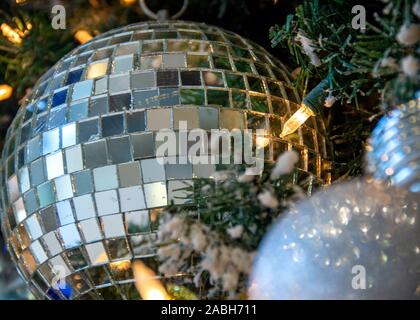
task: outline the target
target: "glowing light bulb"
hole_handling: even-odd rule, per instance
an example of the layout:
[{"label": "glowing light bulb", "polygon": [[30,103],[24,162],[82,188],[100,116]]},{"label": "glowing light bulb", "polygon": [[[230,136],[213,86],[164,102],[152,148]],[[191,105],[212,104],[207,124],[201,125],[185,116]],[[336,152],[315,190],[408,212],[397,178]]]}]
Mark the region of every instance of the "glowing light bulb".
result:
[{"label": "glowing light bulb", "polygon": [[2,23],[0,27],[1,30],[4,36],[11,42],[15,44],[21,44],[22,42],[22,40],[18,33],[14,30],[8,25],[6,23]]},{"label": "glowing light bulb", "polygon": [[256,146],[260,148],[264,148],[269,145],[270,141],[270,139],[268,137],[264,136],[257,136],[256,141]]},{"label": "glowing light bulb", "polygon": [[122,5],[129,6],[134,4],[137,0],[120,0],[120,2]]},{"label": "glowing light bulb", "polygon": [[11,97],[13,92],[13,88],[10,86],[6,84],[1,84],[0,87],[0,101],[5,100]]},{"label": "glowing light bulb", "polygon": [[138,291],[143,300],[169,300],[170,298],[164,287],[160,281],[156,278],[156,274],[149,268],[145,264],[138,260],[133,263],[132,267],[135,280],[135,284]]},{"label": "glowing light bulb", "polygon": [[81,44],[83,44],[91,40],[93,37],[88,31],[84,30],[78,30],[75,34],[74,36],[77,41]]},{"label": "glowing light bulb", "polygon": [[305,123],[308,118],[315,115],[315,114],[310,108],[303,104],[302,105],[286,122],[280,135],[280,137],[283,137],[289,135],[293,133],[300,127]]}]

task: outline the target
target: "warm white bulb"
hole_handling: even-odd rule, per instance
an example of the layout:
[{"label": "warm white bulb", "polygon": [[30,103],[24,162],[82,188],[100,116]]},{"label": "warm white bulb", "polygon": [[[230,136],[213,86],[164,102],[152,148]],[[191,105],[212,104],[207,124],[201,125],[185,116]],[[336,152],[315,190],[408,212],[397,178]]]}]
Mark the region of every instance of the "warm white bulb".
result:
[{"label": "warm white bulb", "polygon": [[283,128],[282,132],[280,136],[283,137],[291,134],[297,130],[297,129],[303,125],[310,116],[314,116],[315,114],[310,108],[303,104],[302,104],[300,108],[287,120]]}]

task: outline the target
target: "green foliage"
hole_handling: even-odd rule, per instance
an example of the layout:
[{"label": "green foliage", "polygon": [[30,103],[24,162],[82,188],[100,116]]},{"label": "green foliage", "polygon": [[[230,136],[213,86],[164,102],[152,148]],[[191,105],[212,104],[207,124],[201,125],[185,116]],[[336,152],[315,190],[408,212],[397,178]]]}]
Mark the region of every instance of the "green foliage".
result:
[{"label": "green foliage", "polygon": [[[296,80],[296,85],[302,93],[308,91],[307,85],[309,81],[315,86],[318,82],[327,77],[334,79],[330,85],[329,94],[339,99],[341,103],[331,110],[325,109],[325,119],[335,151],[335,178],[357,175],[362,173],[364,146],[376,121],[382,113],[398,104],[412,99],[416,90],[420,87],[420,75],[411,77],[401,69],[402,59],[411,55],[419,61],[418,41],[415,45],[402,44],[396,39],[402,25],[418,24],[419,20],[413,12],[413,6],[416,0],[365,1],[359,2],[366,8],[367,20],[365,33],[352,28],[352,8],[356,2],[336,0],[331,1],[313,0],[305,0],[302,5],[297,7],[295,13],[288,16],[284,25],[271,27],[270,34],[273,48],[279,45],[288,48],[301,70]],[[313,50],[305,48],[302,42],[309,43]]]},{"label": "green foliage", "polygon": [[[358,107],[358,97],[376,95],[379,91],[383,103],[393,106],[407,101],[413,98],[415,90],[420,86],[419,77],[409,77],[404,75],[399,68],[393,68],[384,64],[385,59],[392,58],[397,62],[408,55],[419,56],[416,45],[404,45],[395,40],[402,25],[410,23],[418,23],[418,19],[411,10],[416,0],[407,1],[397,0],[390,1],[392,8],[387,15],[384,1],[369,1],[364,4],[367,14],[367,24],[365,32],[352,28],[351,22],[355,14],[352,13],[353,2],[336,0],[332,1],[305,0],[303,4],[296,9],[296,13],[288,16],[285,25],[273,27],[270,33],[273,47],[279,44],[288,47],[297,64],[302,67],[304,75],[310,75],[323,79],[329,74],[337,74],[345,80],[340,82],[336,75],[336,81],[332,83],[333,94],[342,98]],[[310,39],[315,53],[320,58],[320,66],[314,66],[304,51],[298,35],[303,35]]]},{"label": "green foliage", "polygon": [[[271,166],[266,165],[266,169],[261,177],[257,176],[251,181],[242,182],[241,179],[237,179],[235,171],[227,171],[217,172],[218,175],[224,178],[217,182],[212,179],[198,179],[194,181],[194,185],[186,187],[185,191],[191,195],[191,205],[180,206],[172,205],[167,210],[172,214],[177,214],[186,215],[190,219],[196,220],[199,219],[201,223],[210,227],[229,242],[233,242],[227,232],[229,228],[240,225],[243,226],[243,234],[236,244],[249,250],[255,250],[267,229],[278,216],[286,207],[286,200],[295,194],[299,188],[291,184],[292,176],[286,175],[275,181],[270,181],[270,174]],[[269,191],[278,202],[279,206],[274,209],[267,208],[259,201],[258,196],[265,191]]]},{"label": "green foliage", "polygon": [[52,65],[76,45],[70,33],[66,31],[58,32],[52,29],[48,14],[30,14],[9,16],[6,22],[13,28],[18,28],[23,32],[26,28],[24,27],[27,20],[32,26],[28,34],[23,39],[21,44],[14,44],[4,37],[0,37],[0,72],[8,83],[16,89],[19,96],[24,95],[27,88],[31,88],[40,76]]}]

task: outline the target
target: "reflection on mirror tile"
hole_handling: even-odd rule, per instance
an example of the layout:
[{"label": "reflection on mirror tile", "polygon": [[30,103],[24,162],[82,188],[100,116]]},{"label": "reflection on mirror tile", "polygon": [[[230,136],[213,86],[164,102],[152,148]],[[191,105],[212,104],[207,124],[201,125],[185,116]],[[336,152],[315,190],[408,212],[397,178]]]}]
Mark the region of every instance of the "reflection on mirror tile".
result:
[{"label": "reflection on mirror tile", "polygon": [[95,198],[96,206],[98,210],[98,215],[101,216],[116,213],[120,212],[119,211],[119,203],[117,194],[116,190],[111,190],[107,191],[99,192],[95,193]]},{"label": "reflection on mirror tile", "polygon": [[252,110],[254,110],[260,112],[268,113],[269,111],[268,103],[267,102],[267,98],[263,96],[255,95],[250,95],[251,106]]},{"label": "reflection on mirror tile", "polygon": [[45,159],[46,159],[46,166],[48,179],[52,179],[59,176],[64,175],[63,160],[61,151],[60,151],[53,154],[47,155]]},{"label": "reflection on mirror tile", "polygon": [[91,264],[94,265],[102,264],[108,262],[108,257],[103,244],[102,242],[97,242],[90,244],[86,245],[86,250],[88,254]]},{"label": "reflection on mirror tile", "polygon": [[55,201],[55,197],[54,192],[53,185],[51,181],[47,181],[37,187],[37,191],[39,202],[40,207],[42,208],[51,204]]},{"label": "reflection on mirror tile", "polygon": [[155,73],[156,72],[143,72],[139,73],[133,73],[131,76],[131,87],[132,89],[136,89],[151,88],[156,86]]},{"label": "reflection on mirror tile", "polygon": [[184,53],[174,53],[172,54],[166,54],[162,55],[163,67],[166,68],[182,68],[186,67],[186,57]]},{"label": "reflection on mirror tile", "polygon": [[27,167],[25,167],[19,170],[19,176],[20,192],[23,193],[30,189],[29,171]]},{"label": "reflection on mirror tile", "polygon": [[40,136],[36,136],[36,137],[30,140],[27,145],[27,162],[29,162],[37,158],[41,155]]},{"label": "reflection on mirror tile", "polygon": [[60,224],[60,226],[63,226],[75,222],[73,214],[73,211],[69,200],[64,200],[66,201],[58,202],[56,204],[56,210]]},{"label": "reflection on mirror tile", "polygon": [[98,61],[89,65],[87,71],[86,79],[92,79],[100,77],[106,74],[107,73],[108,65],[108,59],[103,59],[105,60]]},{"label": "reflection on mirror tile", "polygon": [[31,175],[31,179],[33,187],[34,186],[38,185],[46,180],[44,169],[43,159],[41,158],[31,163],[30,169]]},{"label": "reflection on mirror tile", "polygon": [[223,77],[222,73],[218,72],[207,71],[203,72],[203,78],[206,85],[216,87],[223,87],[224,85]]},{"label": "reflection on mirror tile", "polygon": [[201,68],[208,68],[210,67],[208,57],[208,55],[198,55],[188,54],[187,57],[187,64],[189,68],[196,68],[194,67]]},{"label": "reflection on mirror tile", "polygon": [[37,264],[34,258],[28,249],[24,251],[23,251],[21,256],[21,260],[23,261],[25,266],[27,269],[31,274],[35,271]]},{"label": "reflection on mirror tile", "polygon": [[108,139],[108,151],[109,157],[111,162],[115,164],[120,163],[127,162],[132,160],[131,153],[131,149],[130,145],[129,138],[128,136],[124,136],[120,137],[112,138]]},{"label": "reflection on mirror tile", "polygon": [[81,241],[79,233],[76,225],[74,224],[70,224],[59,228],[59,232],[65,248],[67,249],[75,247],[80,245]]},{"label": "reflection on mirror tile", "polygon": [[84,121],[79,122],[78,128],[79,130],[79,143],[82,143],[95,140],[99,138],[99,119],[97,118],[93,118],[95,119],[91,119]]},{"label": "reflection on mirror tile", "polygon": [[115,51],[115,56],[120,56],[124,55],[133,54],[139,52],[139,43],[137,42],[131,42],[133,43],[129,43],[121,44]]},{"label": "reflection on mirror tile", "polygon": [[121,74],[119,75],[114,75],[109,78],[109,93],[111,94],[129,90],[130,84],[129,75],[127,74]]},{"label": "reflection on mirror tile", "polygon": [[58,222],[56,213],[55,208],[54,206],[50,206],[41,210],[41,218],[44,229],[46,233],[56,230],[58,226]]},{"label": "reflection on mirror tile", "polygon": [[136,132],[144,131],[145,129],[145,116],[144,111],[136,111],[134,112],[130,112],[126,113],[126,120],[127,130],[129,133]]},{"label": "reflection on mirror tile", "polygon": [[149,157],[151,157],[155,155],[155,149],[153,133],[141,133],[137,134],[133,134],[129,137],[131,137],[131,142],[133,150],[133,155],[134,159],[139,159]]},{"label": "reflection on mirror tile", "polygon": [[163,163],[159,163],[159,161],[155,158],[151,159],[146,159],[141,161],[142,174],[144,183],[159,181],[161,181],[165,180],[165,171],[163,161],[160,161]]},{"label": "reflection on mirror tile", "polygon": [[201,84],[201,76],[199,71],[181,71],[181,77],[182,85],[187,86],[200,86]]},{"label": "reflection on mirror tile", "polygon": [[109,283],[110,281],[108,274],[106,271],[105,267],[101,266],[97,267],[93,267],[88,269],[87,272],[95,285],[99,286],[105,284]]},{"label": "reflection on mirror tile", "polygon": [[40,242],[38,241],[36,241],[31,244],[30,249],[33,255],[39,264],[41,264],[47,260],[48,258]]},{"label": "reflection on mirror tile", "polygon": [[162,56],[160,55],[154,55],[150,56],[141,56],[140,61],[142,70],[153,69],[158,69],[161,67],[162,63]]},{"label": "reflection on mirror tile", "polygon": [[130,109],[131,105],[131,93],[120,93],[122,94],[112,95],[109,98],[109,108],[110,112],[114,112],[121,111],[126,109]]},{"label": "reflection on mirror tile", "polygon": [[220,124],[220,128],[225,128],[229,130],[238,129],[242,130],[245,126],[243,113],[240,112],[235,110],[225,109],[221,109],[220,112],[219,118]]},{"label": "reflection on mirror tile", "polygon": [[107,137],[120,134],[123,132],[124,128],[124,123],[123,114],[114,114],[116,115],[105,116],[101,118],[102,126],[102,135],[103,137]]},{"label": "reflection on mirror tile", "polygon": [[25,225],[26,229],[30,235],[33,241],[34,240],[35,240],[42,236],[43,234],[42,230],[36,215],[32,215],[25,221]]},{"label": "reflection on mirror tile", "polygon": [[62,127],[62,147],[65,148],[69,146],[76,144],[76,123],[72,123]]},{"label": "reflection on mirror tile", "polygon": [[152,89],[154,90],[148,90],[134,91],[133,94],[133,104],[134,108],[140,109],[141,108],[148,108],[156,106],[160,105],[159,104],[159,94],[157,89]]},{"label": "reflection on mirror tile", "polygon": [[209,178],[213,177],[216,170],[216,166],[213,164],[196,164],[194,165],[193,166],[193,176],[196,178]]},{"label": "reflection on mirror tile", "polygon": [[38,209],[38,202],[35,193],[36,192],[32,189],[33,190],[29,190],[24,196],[25,207],[28,214],[30,214],[34,212]]},{"label": "reflection on mirror tile", "polygon": [[26,211],[24,205],[23,199],[21,198],[19,198],[13,205],[13,209],[15,213],[16,221],[18,223],[22,222],[26,217]]},{"label": "reflection on mirror tile", "polygon": [[78,68],[80,69],[76,69],[69,72],[68,77],[66,83],[66,85],[69,85],[77,82],[80,81],[82,74],[84,69],[82,68]]},{"label": "reflection on mirror tile", "polygon": [[99,140],[94,142],[84,144],[83,146],[85,165],[88,168],[93,168],[105,165],[107,164],[106,140]]},{"label": "reflection on mirror tile", "polygon": [[59,141],[60,143],[59,136],[59,129],[57,128],[58,129],[51,130],[43,134],[43,153],[44,155],[52,152],[58,150],[60,146]]},{"label": "reflection on mirror tile", "polygon": [[86,118],[87,116],[88,100],[83,100],[77,102],[70,105],[68,113],[69,122],[72,122],[80,120]]},{"label": "reflection on mirror tile", "polygon": [[84,238],[86,242],[90,242],[97,241],[102,239],[102,235],[96,218],[91,219],[85,220],[80,222],[80,227],[82,231]]},{"label": "reflection on mirror tile", "polygon": [[135,33],[134,32],[132,40],[148,40],[152,38],[153,32],[154,31],[140,31]]},{"label": "reflection on mirror tile", "polygon": [[199,128],[199,121],[198,108],[178,107],[180,108],[174,108],[173,111],[174,129],[177,130],[179,129],[180,121],[182,121],[186,123],[187,127],[187,129],[194,129]]},{"label": "reflection on mirror tile", "polygon": [[53,98],[52,96],[51,108],[53,108],[65,103],[67,98],[67,88],[65,88],[54,93]]},{"label": "reflection on mirror tile", "polygon": [[126,259],[130,258],[129,250],[128,249],[128,245],[125,239],[124,238],[122,239],[112,239],[106,240],[107,246],[110,254],[110,258],[113,259]]},{"label": "reflection on mirror tile", "polygon": [[157,74],[157,85],[158,87],[165,86],[178,86],[179,82],[178,76],[178,71],[172,70],[168,71],[158,71]]},{"label": "reflection on mirror tile", "polygon": [[91,80],[84,80],[86,81],[79,82],[75,84],[73,88],[72,101],[73,101],[85,98],[90,96],[92,91],[93,85],[93,81]]},{"label": "reflection on mirror tile", "polygon": [[125,220],[127,228],[128,233],[130,234],[144,232],[150,232],[150,229],[149,214],[147,210],[143,210],[141,211],[137,211],[127,212],[125,215]]},{"label": "reflection on mirror tile", "polygon": [[144,198],[143,191],[141,186],[132,186],[134,187],[120,188],[119,191],[120,198],[121,204],[121,210],[124,211],[129,211],[142,209],[146,208]]},{"label": "reflection on mirror tile", "polygon": [[200,105],[198,106],[204,105],[205,101],[205,99],[204,90],[192,89],[181,89],[180,92],[181,104],[186,105]]},{"label": "reflection on mirror tile", "polygon": [[7,184],[10,201],[12,201],[16,200],[19,195],[19,187],[18,180],[16,175],[14,175],[8,180]]},{"label": "reflection on mirror tile", "polygon": [[45,234],[42,238],[45,245],[50,254],[48,255],[50,256],[54,256],[58,254],[58,253],[62,251],[62,249],[61,245],[57,239],[57,238],[54,232],[50,232],[50,233]]},{"label": "reflection on mirror tile", "polygon": [[[77,248],[72,250],[66,251],[66,255],[67,259],[70,263],[74,270],[77,270],[85,267],[89,264],[88,263],[83,256],[82,251],[79,249]],[[76,288],[80,290],[80,286]]]},{"label": "reflection on mirror tile", "polygon": [[89,193],[93,191],[93,188],[91,174],[90,170],[83,170],[85,171],[80,171],[73,174],[73,181],[76,195],[81,195]]},{"label": "reflection on mirror tile", "polygon": [[[30,235],[31,231],[28,226],[28,220],[31,221],[29,219],[25,221],[24,224],[22,224],[18,225],[17,229],[17,233],[19,237],[20,243],[19,250],[23,250],[29,246],[31,241]],[[35,237],[38,231],[34,231]],[[36,238],[32,238],[32,240],[36,240]]]},{"label": "reflection on mirror tile", "polygon": [[156,130],[171,128],[171,109],[150,109],[152,110],[147,110],[147,126],[148,130],[153,131],[158,131]]},{"label": "reflection on mirror tile", "polygon": [[120,237],[125,235],[125,230],[122,217],[122,214],[116,214],[118,215],[113,215],[102,217],[101,219],[105,237],[110,238],[116,237]]},{"label": "reflection on mirror tile", "polygon": [[82,220],[87,219],[92,217],[96,215],[92,196],[89,194],[87,194],[82,196],[76,197],[73,198],[73,203],[77,219]]},{"label": "reflection on mirror tile", "polygon": [[[148,52],[146,53],[155,52],[159,52],[163,51],[163,42],[159,41],[154,41],[152,42],[144,42],[143,45],[143,49],[142,47],[143,52]],[[161,57],[160,54],[159,57]]]},{"label": "reflection on mirror tile", "polygon": [[89,104],[88,114],[91,118],[91,116],[96,116],[100,115],[105,114],[108,112],[109,107],[109,103],[108,96],[106,95],[103,95],[99,96],[92,97]]},{"label": "reflection on mirror tile", "polygon": [[118,187],[118,184],[117,169],[115,165],[111,165],[109,166],[102,167],[94,169],[93,168],[93,173],[95,189],[97,191],[101,191],[116,188]]},{"label": "reflection on mirror tile", "polygon": [[65,105],[61,106],[63,107],[58,107],[54,109],[51,110],[48,119],[48,128],[51,129],[64,125],[66,122],[66,115],[67,109]]},{"label": "reflection on mirror tile", "polygon": [[64,260],[61,256],[58,256],[51,259],[50,258],[49,265],[51,266],[51,270],[53,268],[60,268],[62,272],[60,272],[60,276],[64,277],[63,278],[67,276],[71,273],[68,266]]},{"label": "reflection on mirror tile", "polygon": [[106,76],[103,77],[95,80],[95,94],[97,94],[106,93],[108,89],[108,77]]},{"label": "reflection on mirror tile", "polygon": [[65,149],[65,153],[66,163],[67,172],[70,173],[78,171],[83,169],[83,159],[81,145],[76,145],[76,146]]},{"label": "reflection on mirror tile", "polygon": [[170,52],[174,52],[179,51],[183,52],[188,51],[188,41],[180,41],[168,40],[167,43],[167,51]]},{"label": "reflection on mirror tile", "polygon": [[180,204],[184,204],[190,202],[191,198],[191,192],[185,189],[191,186],[192,185],[192,181],[188,180],[171,180],[173,181],[168,181],[168,203],[172,202],[176,205]]},{"label": "reflection on mirror tile", "polygon": [[192,165],[190,164],[167,164],[165,165],[166,177],[168,179],[191,179],[192,177]]},{"label": "reflection on mirror tile", "polygon": [[139,162],[132,162],[130,163],[126,163],[118,165],[118,172],[120,184],[121,187],[126,187],[133,186],[141,184],[142,179],[141,178],[141,172]]},{"label": "reflection on mirror tile", "polygon": [[248,107],[248,100],[247,95],[245,92],[237,90],[233,90],[231,91],[232,97],[232,107],[234,108],[243,109],[247,109]]},{"label": "reflection on mirror tile", "polygon": [[152,208],[156,207],[165,206],[167,205],[167,199],[166,186],[164,182],[158,182],[156,183],[146,184],[144,185],[144,189],[147,206],[148,208]]},{"label": "reflection on mirror tile", "polygon": [[229,96],[229,92],[224,90],[213,90],[209,89],[208,91],[207,89],[207,95],[208,105],[215,105],[225,107],[230,107]]},{"label": "reflection on mirror tile", "polygon": [[128,55],[124,56],[120,56],[115,58],[113,62],[113,73],[127,72],[133,69],[133,55]]},{"label": "reflection on mirror tile", "polygon": [[73,195],[71,180],[69,175],[65,175],[55,179],[55,183],[57,196],[58,201],[59,201],[71,198]]},{"label": "reflection on mirror tile", "polygon": [[159,106],[163,107],[164,106],[170,106],[179,105],[180,101],[179,93],[179,89],[177,88],[160,88],[159,91],[159,98],[158,96],[159,102]]}]

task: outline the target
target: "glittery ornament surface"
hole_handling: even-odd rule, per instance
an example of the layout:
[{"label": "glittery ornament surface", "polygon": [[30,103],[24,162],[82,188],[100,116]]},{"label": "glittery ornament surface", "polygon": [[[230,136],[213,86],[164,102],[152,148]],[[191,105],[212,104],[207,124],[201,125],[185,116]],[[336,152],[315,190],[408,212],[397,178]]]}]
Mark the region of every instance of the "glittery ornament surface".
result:
[{"label": "glittery ornament surface", "polygon": [[367,169],[375,178],[390,181],[392,185],[399,187],[404,187],[415,193],[420,193],[420,98],[419,98],[397,108],[381,119],[373,131],[370,140],[370,144],[367,156]]},{"label": "glittery ornament surface", "polygon": [[359,180],[355,180],[330,187],[325,191],[321,191],[297,205],[294,209],[280,217],[278,221],[262,242],[258,252],[250,283],[250,296],[254,299],[409,299],[418,298],[420,279],[420,235],[419,204],[414,194],[395,189],[388,189],[381,183]]}]

